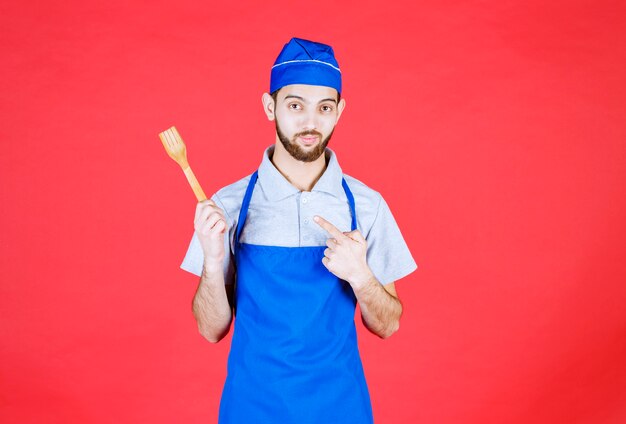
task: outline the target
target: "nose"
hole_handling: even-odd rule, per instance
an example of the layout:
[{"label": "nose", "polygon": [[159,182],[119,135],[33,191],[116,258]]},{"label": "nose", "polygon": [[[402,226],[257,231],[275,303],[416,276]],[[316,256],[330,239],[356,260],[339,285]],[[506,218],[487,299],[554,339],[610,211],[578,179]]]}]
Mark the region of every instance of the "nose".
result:
[{"label": "nose", "polygon": [[304,113],[303,119],[301,123],[302,129],[308,131],[317,129],[318,125],[317,115],[314,110],[309,110],[305,115]]}]

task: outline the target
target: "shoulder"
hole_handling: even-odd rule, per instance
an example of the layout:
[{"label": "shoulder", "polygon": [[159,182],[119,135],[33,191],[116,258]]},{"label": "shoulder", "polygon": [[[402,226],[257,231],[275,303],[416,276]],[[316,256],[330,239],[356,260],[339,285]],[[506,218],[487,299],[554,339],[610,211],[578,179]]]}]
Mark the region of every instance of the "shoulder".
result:
[{"label": "shoulder", "polygon": [[359,206],[370,208],[373,207],[378,208],[383,196],[378,192],[361,181],[353,177],[346,174],[342,174],[347,184],[355,199],[355,203]]},{"label": "shoulder", "polygon": [[212,197],[219,207],[223,209],[229,219],[233,219],[237,217],[239,212],[244,195],[251,178],[252,174],[250,174],[218,190]]},{"label": "shoulder", "polygon": [[418,267],[410,252],[398,225],[386,201],[380,193],[354,178],[344,174],[344,178],[353,194],[355,201],[358,226],[368,243],[367,262],[377,279],[384,285],[395,282],[414,271]]},{"label": "shoulder", "polygon": [[355,200],[355,205],[359,229],[367,237],[375,221],[381,207],[386,205],[381,194],[376,190],[370,187],[358,179],[345,174],[343,176]]}]

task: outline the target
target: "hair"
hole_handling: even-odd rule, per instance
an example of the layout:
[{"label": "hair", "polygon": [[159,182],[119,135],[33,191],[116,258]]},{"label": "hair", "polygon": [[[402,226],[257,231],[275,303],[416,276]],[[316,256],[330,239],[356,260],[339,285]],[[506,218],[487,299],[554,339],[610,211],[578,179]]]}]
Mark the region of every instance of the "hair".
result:
[{"label": "hair", "polygon": [[[274,102],[275,105],[277,101],[277,95],[280,90],[280,87],[278,90],[277,88],[274,92],[270,93],[271,96]],[[341,93],[337,92],[337,102],[338,104],[341,99]]]}]

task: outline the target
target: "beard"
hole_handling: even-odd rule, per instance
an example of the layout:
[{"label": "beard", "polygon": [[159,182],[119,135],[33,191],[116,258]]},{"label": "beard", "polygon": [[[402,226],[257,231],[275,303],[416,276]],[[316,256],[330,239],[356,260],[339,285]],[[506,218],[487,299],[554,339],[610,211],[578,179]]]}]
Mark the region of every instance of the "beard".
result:
[{"label": "beard", "polygon": [[304,162],[312,162],[316,160],[324,153],[332,135],[334,128],[326,138],[322,142],[317,144],[310,150],[305,150],[298,145],[296,141],[298,137],[312,136],[316,136],[320,139],[322,139],[322,134],[315,130],[299,132],[294,135],[293,140],[291,140],[281,131],[277,120],[275,120],[276,132],[282,144],[289,154],[296,160]]}]

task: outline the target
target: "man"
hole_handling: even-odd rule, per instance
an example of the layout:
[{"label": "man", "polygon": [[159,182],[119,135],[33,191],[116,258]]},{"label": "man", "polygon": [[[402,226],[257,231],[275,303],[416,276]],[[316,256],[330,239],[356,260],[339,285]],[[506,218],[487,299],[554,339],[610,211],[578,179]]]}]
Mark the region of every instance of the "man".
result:
[{"label": "man", "polygon": [[218,191],[212,198],[197,204],[192,240],[181,267],[201,277],[193,302],[193,311],[201,334],[211,342],[219,342],[226,334],[235,315],[234,331],[228,362],[228,372],[220,404],[219,423],[369,423],[373,422],[370,400],[357,345],[354,319],[355,307],[358,300],[365,327],[383,339],[397,331],[402,310],[393,282],[414,271],[417,267],[386,203],[381,195],[357,180],[342,173],[335,154],[326,147],[346,104],[341,97],[341,73],[331,46],[293,37],[284,47],[271,70],[270,92],[262,95],[264,112],[276,125],[276,144],[266,149],[258,171]]}]

